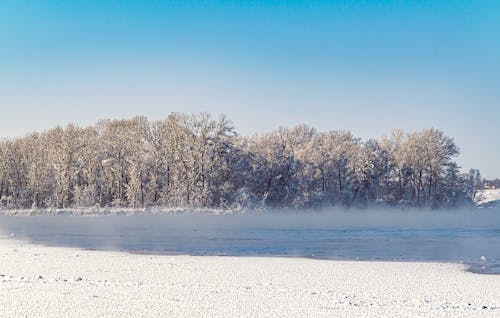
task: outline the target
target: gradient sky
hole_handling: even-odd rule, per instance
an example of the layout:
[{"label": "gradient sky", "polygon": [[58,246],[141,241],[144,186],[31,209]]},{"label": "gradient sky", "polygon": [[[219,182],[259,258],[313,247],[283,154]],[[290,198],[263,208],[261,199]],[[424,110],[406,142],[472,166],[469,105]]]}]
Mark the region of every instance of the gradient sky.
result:
[{"label": "gradient sky", "polygon": [[70,122],[86,125],[103,118],[122,118],[141,114],[153,119],[165,118],[170,112],[209,112],[215,115],[224,113],[232,119],[241,134],[250,134],[306,122],[320,129],[347,129],[364,139],[390,133],[393,127],[414,130],[433,126],[454,137],[462,152],[458,162],[464,169],[479,168],[487,178],[500,177],[500,1],[248,1],[244,2],[192,1],[75,1],[1,0],[0,5],[0,136],[20,136],[32,130],[41,130]]}]

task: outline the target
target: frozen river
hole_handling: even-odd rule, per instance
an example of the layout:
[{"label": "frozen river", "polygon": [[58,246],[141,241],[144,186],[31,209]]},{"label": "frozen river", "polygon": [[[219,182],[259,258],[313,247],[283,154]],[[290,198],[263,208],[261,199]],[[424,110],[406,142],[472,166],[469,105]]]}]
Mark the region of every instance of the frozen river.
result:
[{"label": "frozen river", "polygon": [[78,247],[88,249],[119,250],[138,253],[208,255],[307,257],[311,258],[357,260],[386,260],[463,262],[470,265],[473,271],[485,273],[500,273],[500,213],[494,209],[468,212],[371,212],[275,213],[255,215],[230,215],[222,216],[204,215],[84,216],[0,216],[0,233],[40,244]]}]

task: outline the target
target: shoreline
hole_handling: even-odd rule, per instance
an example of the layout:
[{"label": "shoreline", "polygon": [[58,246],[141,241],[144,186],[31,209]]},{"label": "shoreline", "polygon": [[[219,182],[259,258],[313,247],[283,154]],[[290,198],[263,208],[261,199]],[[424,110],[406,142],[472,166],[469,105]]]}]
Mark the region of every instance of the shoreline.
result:
[{"label": "shoreline", "polygon": [[139,208],[127,207],[108,207],[54,208],[0,208],[0,216],[124,216],[147,215],[157,216],[182,215],[215,215],[267,214],[286,213],[290,214],[297,213],[315,213],[342,212],[354,212],[377,211],[403,213],[415,211],[432,212],[448,212],[459,213],[465,211],[470,211],[478,212],[498,209],[498,206],[493,204],[489,206],[480,204],[465,204],[461,206],[433,208],[429,206],[424,206],[401,204],[379,204],[363,206],[350,206],[328,205],[315,208],[295,208],[291,207],[273,208],[269,207],[255,208],[206,208],[176,207],[156,206]]},{"label": "shoreline", "polygon": [[[207,253],[199,254],[193,254],[171,251],[163,251],[133,250],[106,248],[89,248],[74,246],[67,246],[62,244],[56,245],[47,244],[6,236],[0,235],[0,242],[5,239],[11,239],[17,242],[25,244],[29,244],[34,246],[76,249],[77,250],[101,252],[112,252],[125,253],[133,255],[168,256],[202,257],[243,258],[267,258],[300,259],[306,259],[323,261],[342,262],[373,262],[406,263],[419,263],[442,264],[450,264],[464,267],[462,270],[473,274],[482,275],[500,276],[500,271],[493,271],[489,268],[487,263],[449,260],[417,259],[391,259],[347,258],[332,258],[301,255],[271,254],[242,254],[238,255],[224,254],[211,254]],[[499,266],[498,264],[492,264],[495,268]]]},{"label": "shoreline", "polygon": [[[114,249],[97,249],[60,245],[51,245],[33,242],[26,240],[15,239],[16,241],[36,246],[62,248],[67,248],[93,252],[110,252],[125,253],[133,255],[168,256],[200,257],[241,258],[269,258],[298,259],[340,262],[377,262],[400,263],[419,263],[442,264],[449,264],[463,266],[462,271],[480,275],[485,275],[500,276],[500,272],[495,272],[487,269],[489,268],[484,266],[485,271],[481,271],[476,264],[463,261],[441,260],[434,260],[380,259],[368,259],[330,258],[325,258],[310,256],[295,255],[247,254],[236,255],[222,254],[191,254],[169,251],[137,251]],[[0,234],[0,241],[4,239]]]},{"label": "shoreline", "polygon": [[224,317],[285,316],[304,317],[308,316],[375,317],[421,316],[492,317],[500,315],[500,301],[496,297],[500,292],[500,276],[469,273],[463,264],[416,262],[353,261],[320,260],[308,258],[159,255],[126,253],[117,251],[98,251],[64,247],[49,247],[7,238],[0,238],[0,304],[6,317],[62,317],[70,315],[79,317],[164,316],[220,316]]},{"label": "shoreline", "polygon": [[170,208],[164,207],[142,208],[94,208],[91,207],[87,208],[75,208],[55,209],[51,208],[35,209],[0,209],[0,216],[87,216],[91,217],[96,216],[135,216],[139,215],[156,216],[187,215],[196,215],[200,214],[207,215],[226,215],[242,213],[242,212],[238,210],[203,208]]},{"label": "shoreline", "polygon": [[[306,259],[323,261],[342,262],[377,262],[400,263],[420,263],[443,264],[449,264],[463,266],[463,271],[479,275],[487,275],[500,276],[500,272],[488,271],[486,266],[486,271],[482,272],[475,268],[475,263],[471,263],[463,261],[441,260],[423,260],[391,259],[364,259],[358,258],[354,259],[344,258],[325,258],[310,256],[292,255],[252,254],[247,255],[211,254],[193,254],[177,253],[166,251],[162,253],[151,251],[138,251],[118,250],[108,249],[110,250],[88,249],[83,248],[83,250],[94,251],[103,251],[127,253],[135,255],[175,256],[204,257],[216,257],[255,258],[261,258]],[[50,245],[42,245],[46,247]],[[65,247],[61,245],[57,247]]]}]

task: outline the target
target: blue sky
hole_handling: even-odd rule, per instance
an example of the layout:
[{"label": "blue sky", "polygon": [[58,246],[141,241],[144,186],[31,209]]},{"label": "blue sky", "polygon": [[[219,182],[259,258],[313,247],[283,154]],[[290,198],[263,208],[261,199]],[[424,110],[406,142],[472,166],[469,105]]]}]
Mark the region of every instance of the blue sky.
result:
[{"label": "blue sky", "polygon": [[102,118],[118,118],[145,115],[152,119],[162,119],[171,112],[196,112],[225,113],[232,119],[241,134],[267,131],[277,127],[306,123],[321,129],[348,129],[364,139],[390,133],[393,127],[413,130],[428,127],[438,128],[454,138],[463,152],[458,161],[465,168],[478,167],[486,177],[500,177],[500,1],[264,1],[230,2],[208,1],[49,1],[2,0],[0,4],[0,136],[19,136],[29,131],[40,130],[71,122],[88,125]]}]

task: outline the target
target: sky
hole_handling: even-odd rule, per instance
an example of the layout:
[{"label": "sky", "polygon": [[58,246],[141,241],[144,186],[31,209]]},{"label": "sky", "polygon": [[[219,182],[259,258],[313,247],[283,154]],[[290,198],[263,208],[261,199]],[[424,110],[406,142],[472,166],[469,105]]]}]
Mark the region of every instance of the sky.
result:
[{"label": "sky", "polygon": [[90,125],[103,118],[124,118],[143,115],[153,120],[165,118],[171,112],[226,114],[234,123],[239,133],[245,135],[264,132],[280,127],[306,123],[320,130],[345,129],[364,139],[382,137],[397,127],[410,131],[433,127],[454,138],[461,150],[458,162],[464,171],[476,167],[488,178],[500,177],[500,5],[500,1],[218,1],[191,1],[1,0],[0,5],[0,137],[14,137],[68,123]]}]

